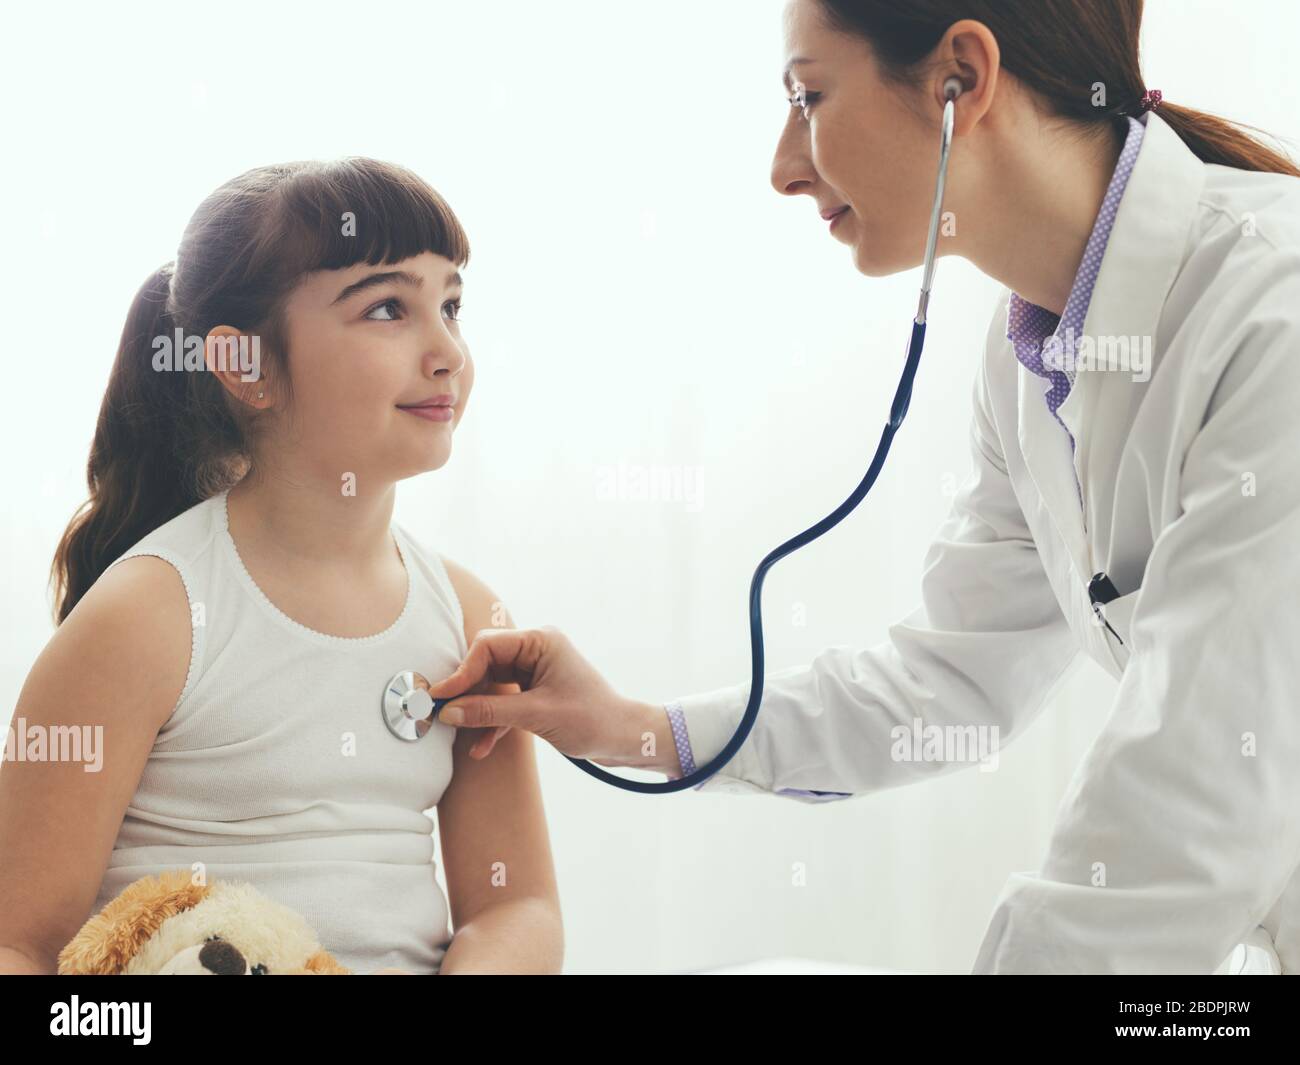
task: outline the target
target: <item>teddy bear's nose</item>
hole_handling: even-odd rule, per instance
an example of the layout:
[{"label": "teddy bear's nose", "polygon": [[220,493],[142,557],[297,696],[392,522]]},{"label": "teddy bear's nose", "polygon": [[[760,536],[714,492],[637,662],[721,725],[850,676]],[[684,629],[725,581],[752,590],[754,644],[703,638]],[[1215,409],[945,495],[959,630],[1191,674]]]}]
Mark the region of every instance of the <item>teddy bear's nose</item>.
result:
[{"label": "teddy bear's nose", "polygon": [[246,970],[245,959],[236,947],[224,940],[213,940],[208,942],[201,948],[198,959],[201,965],[215,975],[244,975]]}]

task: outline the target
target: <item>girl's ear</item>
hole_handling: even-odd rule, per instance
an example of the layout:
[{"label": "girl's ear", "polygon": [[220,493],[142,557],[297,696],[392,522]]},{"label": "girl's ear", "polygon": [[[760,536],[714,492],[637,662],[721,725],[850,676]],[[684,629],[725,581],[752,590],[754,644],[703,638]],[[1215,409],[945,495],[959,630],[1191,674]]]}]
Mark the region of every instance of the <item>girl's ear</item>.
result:
[{"label": "girl's ear", "polygon": [[268,407],[273,403],[261,365],[261,337],[257,334],[249,334],[229,325],[217,325],[208,331],[204,343],[204,358],[207,369],[216,375],[222,386],[243,404],[261,409]]}]

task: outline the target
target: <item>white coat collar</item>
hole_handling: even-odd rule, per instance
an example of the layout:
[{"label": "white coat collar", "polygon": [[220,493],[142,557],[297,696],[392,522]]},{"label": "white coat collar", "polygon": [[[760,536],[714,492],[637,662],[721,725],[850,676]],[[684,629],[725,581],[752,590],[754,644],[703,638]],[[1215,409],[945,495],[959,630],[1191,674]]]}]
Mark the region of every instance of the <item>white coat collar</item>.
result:
[{"label": "white coat collar", "polygon": [[[1165,300],[1181,265],[1205,179],[1204,165],[1155,112],[1146,112],[1143,141],[1116,215],[1083,324],[1083,333],[1091,337],[1151,337],[1152,346]],[[1043,394],[1043,378],[1018,365],[1018,438],[1027,468],[1065,544],[1080,580],[1086,584],[1094,573],[1104,569],[1105,544],[1097,545],[1098,515],[1110,516],[1110,504],[1098,499],[1088,482],[1089,469],[1113,472],[1145,386],[1124,371],[1081,370],[1058,413],[1076,440],[1073,461],[1067,436],[1048,409]],[[1082,511],[1071,471],[1072,461],[1085,497]],[[1159,365],[1160,352],[1153,349],[1152,376]],[[1094,484],[1109,485],[1111,478],[1103,475]]]}]

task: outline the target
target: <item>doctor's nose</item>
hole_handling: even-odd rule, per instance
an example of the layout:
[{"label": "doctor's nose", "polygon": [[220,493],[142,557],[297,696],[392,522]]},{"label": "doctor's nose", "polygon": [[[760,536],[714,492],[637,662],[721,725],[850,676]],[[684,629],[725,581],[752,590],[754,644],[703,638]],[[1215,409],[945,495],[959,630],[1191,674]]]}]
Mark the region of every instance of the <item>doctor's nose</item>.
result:
[{"label": "doctor's nose", "polygon": [[802,193],[810,193],[815,184],[816,174],[808,150],[807,128],[799,123],[793,111],[779,139],[771,168],[770,181],[775,190],[784,195],[796,195]]}]

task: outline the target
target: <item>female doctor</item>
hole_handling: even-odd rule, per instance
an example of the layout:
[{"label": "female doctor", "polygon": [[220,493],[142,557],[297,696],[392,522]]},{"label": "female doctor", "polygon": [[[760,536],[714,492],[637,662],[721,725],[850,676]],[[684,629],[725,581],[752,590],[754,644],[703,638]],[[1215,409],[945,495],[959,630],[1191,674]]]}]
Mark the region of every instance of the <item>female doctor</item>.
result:
[{"label": "female doctor", "polygon": [[[1032,721],[1077,653],[1086,652],[1119,680],[1114,707],[1063,800],[1042,870],[1012,875],[998,899],[974,972],[1213,973],[1246,956],[1259,971],[1300,973],[1300,179],[1295,165],[1221,120],[1166,102],[1144,86],[1137,59],[1142,0],[792,0],[785,11],[789,112],[770,175],[778,193],[807,196],[863,274],[880,277],[919,265],[930,211],[945,82],[960,78],[944,214],[956,222],[940,244],[1003,283],[973,384],[972,468],[926,555],[920,604],[872,648],[824,650],[810,665],[767,675],[758,721],[734,758],[699,789],[770,792],[810,803],[858,796],[962,767],[894,757],[894,726],[993,726],[1004,743]],[[474,728],[495,727],[479,755],[508,727],[530,729],[568,756],[681,776],[712,759],[733,735],[749,699],[749,683],[656,705],[617,694],[558,630],[482,632],[457,671],[429,691],[449,703],[438,720]]]}]

